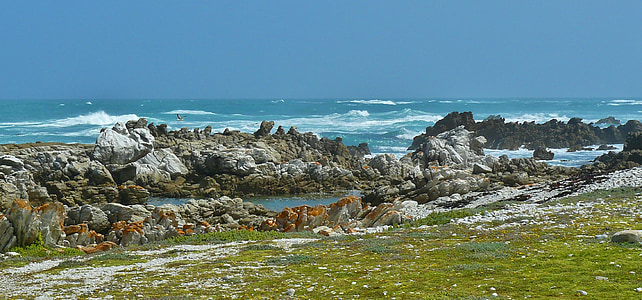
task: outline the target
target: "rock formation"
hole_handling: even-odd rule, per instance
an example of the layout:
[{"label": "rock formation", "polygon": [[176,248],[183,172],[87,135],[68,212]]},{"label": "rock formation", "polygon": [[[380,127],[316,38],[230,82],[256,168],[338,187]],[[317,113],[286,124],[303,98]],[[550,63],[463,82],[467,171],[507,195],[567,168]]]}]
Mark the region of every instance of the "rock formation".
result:
[{"label": "rock formation", "polygon": [[452,112],[431,127],[427,127],[425,133],[415,137],[409,149],[414,150],[427,141],[430,137],[463,125],[465,129],[472,131],[478,136],[484,136],[487,141],[485,147],[493,149],[505,149],[516,150],[523,145],[530,150],[538,147],[555,148],[567,148],[604,144],[623,143],[629,132],[642,131],[642,123],[635,120],[630,120],[626,124],[617,126],[613,125],[603,129],[592,124],[585,124],[578,118],[572,118],[566,123],[554,119],[542,124],[537,124],[533,122],[505,122],[505,119],[498,116],[486,119],[480,122],[474,122],[472,112]]}]

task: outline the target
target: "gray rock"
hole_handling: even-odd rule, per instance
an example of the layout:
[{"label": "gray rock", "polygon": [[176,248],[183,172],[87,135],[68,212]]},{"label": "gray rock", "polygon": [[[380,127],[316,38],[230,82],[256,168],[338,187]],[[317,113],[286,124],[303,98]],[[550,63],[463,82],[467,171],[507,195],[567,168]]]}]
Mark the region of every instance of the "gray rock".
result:
[{"label": "gray rock", "polygon": [[71,208],[67,213],[66,225],[75,225],[83,223],[88,225],[89,230],[93,230],[97,232],[106,232],[111,226],[109,219],[105,212],[99,208],[91,205],[83,205],[83,206]]},{"label": "gray rock", "polygon": [[491,173],[493,172],[492,168],[480,163],[475,163],[473,166],[473,174],[478,174]]},{"label": "gray rock", "polygon": [[611,238],[611,241],[615,243],[622,243],[626,242],[631,243],[641,243],[642,239],[642,230],[626,230],[615,233]]},{"label": "gray rock", "polygon": [[536,148],[533,153],[533,157],[534,159],[543,160],[551,160],[554,158],[554,154],[552,151],[548,150],[545,148]]},{"label": "gray rock", "polygon": [[16,245],[16,237],[14,234],[13,226],[6,216],[2,215],[0,218],[0,252],[5,252],[7,251]]},{"label": "gray rock", "polygon": [[170,149],[165,148],[161,149],[155,150],[145,156],[138,161],[141,164],[145,164],[153,166],[160,170],[166,171],[168,173],[173,176],[186,174],[189,171],[185,165],[181,161]]},{"label": "gray rock", "polygon": [[423,146],[424,157],[428,162],[435,161],[442,165],[452,165],[466,167],[472,166],[473,164],[481,161],[484,157],[483,146],[486,141],[484,137],[474,137],[473,132],[466,130],[462,125],[457,128],[441,133],[435,137],[427,140]]},{"label": "gray rock", "polygon": [[154,137],[150,133],[149,129],[145,128],[138,128],[128,131],[123,123],[119,122],[113,128],[103,130],[97,139],[92,156],[97,160],[104,164],[126,164],[137,160],[145,156],[153,150]]}]

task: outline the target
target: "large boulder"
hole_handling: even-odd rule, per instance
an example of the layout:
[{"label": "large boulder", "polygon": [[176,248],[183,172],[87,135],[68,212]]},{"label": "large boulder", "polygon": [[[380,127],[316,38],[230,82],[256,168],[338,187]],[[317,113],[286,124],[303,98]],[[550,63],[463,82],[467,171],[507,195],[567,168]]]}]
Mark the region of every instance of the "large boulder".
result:
[{"label": "large boulder", "polygon": [[69,225],[87,224],[89,230],[93,230],[97,232],[105,232],[110,228],[111,224],[109,221],[108,217],[100,208],[90,205],[85,205],[81,206],[74,207],[68,210],[65,223]]},{"label": "large boulder", "polygon": [[642,243],[642,230],[626,230],[615,233],[611,238],[611,241],[615,243]]},{"label": "large boulder", "polygon": [[484,159],[483,145],[487,140],[481,136],[475,137],[473,133],[467,130],[462,126],[456,128],[442,133],[433,138],[428,139],[423,146],[423,152],[425,157],[428,162],[436,161],[441,165],[452,165],[466,167],[470,167]]},{"label": "large boulder", "polygon": [[554,157],[554,153],[551,151],[544,148],[539,147],[535,149],[533,153],[533,158],[539,160],[552,160]]},{"label": "large boulder", "polygon": [[37,241],[40,234],[45,245],[50,246],[61,245],[66,237],[63,229],[65,212],[63,205],[60,203],[50,203],[34,208],[29,205],[28,201],[24,200],[16,200],[7,211],[5,215],[0,215],[0,250],[5,251],[14,246],[27,246]]},{"label": "large boulder", "polygon": [[92,154],[93,158],[104,164],[126,164],[138,160],[153,151],[154,137],[150,132],[148,128],[141,128],[127,129],[123,123],[119,122],[110,129],[104,129],[98,137]]},{"label": "large boulder", "polygon": [[9,220],[5,215],[0,215],[0,252],[4,253],[16,245],[17,238],[14,234],[13,226]]},{"label": "large boulder", "polygon": [[38,215],[39,221],[39,231],[46,246],[53,246],[62,244],[66,236],[64,231],[65,209],[63,205],[59,202],[48,203],[34,209]]},{"label": "large boulder", "polygon": [[160,170],[165,171],[172,176],[187,174],[189,171],[185,165],[181,161],[170,149],[165,148],[155,150],[145,156],[138,161],[138,163],[143,164],[150,165]]}]

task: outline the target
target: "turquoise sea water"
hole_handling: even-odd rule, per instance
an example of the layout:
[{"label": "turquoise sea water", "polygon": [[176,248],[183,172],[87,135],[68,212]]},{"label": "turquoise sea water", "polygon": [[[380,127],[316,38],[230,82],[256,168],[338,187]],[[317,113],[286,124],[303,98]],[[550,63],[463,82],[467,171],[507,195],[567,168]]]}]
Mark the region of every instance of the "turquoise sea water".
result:
[{"label": "turquoise sea water", "polygon": [[[93,143],[98,135],[101,128],[111,126],[116,122],[144,117],[156,124],[166,123],[171,131],[182,127],[203,128],[208,125],[212,126],[215,132],[221,132],[226,128],[254,133],[262,120],[272,120],[287,129],[295,125],[302,132],[311,131],[321,137],[342,137],[345,144],[354,145],[364,142],[369,144],[373,154],[385,153],[404,154],[413,137],[423,132],[426,127],[453,111],[472,111],[476,120],[482,120],[490,115],[500,115],[510,121],[526,121],[545,122],[553,118],[564,121],[572,117],[583,118],[585,122],[594,122],[609,115],[624,121],[642,118],[642,100],[609,98],[577,99],[555,98],[543,99],[427,99],[247,99],[213,100],[186,99],[178,100],[98,100],[94,99],[76,100],[0,100],[0,143],[20,143],[40,141],[44,142]],[[577,166],[589,161],[603,152],[585,151],[567,154],[561,149],[553,164]],[[514,157],[531,155],[522,151],[493,151],[495,155],[507,154]],[[184,115],[184,121],[177,121],[176,114]]]}]

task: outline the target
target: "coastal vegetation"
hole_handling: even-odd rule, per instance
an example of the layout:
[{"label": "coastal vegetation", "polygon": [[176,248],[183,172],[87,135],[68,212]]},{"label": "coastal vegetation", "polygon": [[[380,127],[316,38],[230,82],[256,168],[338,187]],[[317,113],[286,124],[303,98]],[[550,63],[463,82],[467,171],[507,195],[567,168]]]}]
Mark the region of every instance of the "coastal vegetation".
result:
[{"label": "coastal vegetation", "polygon": [[[462,299],[569,298],[581,295],[596,299],[609,297],[634,298],[640,295],[642,246],[635,244],[619,244],[608,241],[609,234],[626,229],[642,229],[641,192],[635,188],[621,188],[607,191],[602,190],[537,205],[521,203],[505,203],[483,208],[454,210],[442,213],[434,213],[423,219],[366,234],[326,237],[309,233],[293,233],[233,231],[170,239],[160,242],[99,253],[62,258],[48,256],[41,251],[29,251],[19,257],[5,259],[2,263],[4,272],[15,272],[27,290],[43,284],[52,295],[76,295],[80,298],[155,299],[327,299],[334,298],[393,299]],[[85,289],[87,280],[95,280],[95,289]],[[105,277],[98,279],[88,274],[100,274]]]}]

